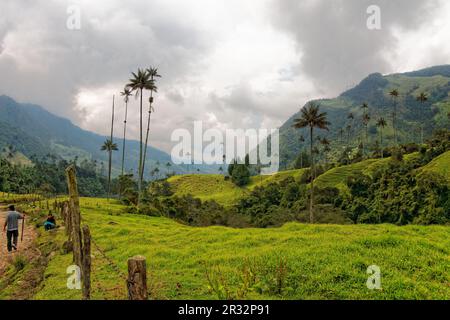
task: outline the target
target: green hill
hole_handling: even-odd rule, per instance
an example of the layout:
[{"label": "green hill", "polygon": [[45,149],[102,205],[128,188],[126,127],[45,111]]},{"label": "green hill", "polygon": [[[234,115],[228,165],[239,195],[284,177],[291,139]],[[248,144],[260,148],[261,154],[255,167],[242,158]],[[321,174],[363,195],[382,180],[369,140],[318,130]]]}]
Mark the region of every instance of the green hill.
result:
[{"label": "green hill", "polygon": [[0,159],[7,159],[9,163],[16,165],[28,166],[32,165],[32,161],[22,153],[17,151],[12,151],[5,147],[3,150],[0,150]]},{"label": "green hill", "polygon": [[[248,185],[244,187],[238,187],[229,180],[225,180],[224,175],[206,174],[180,175],[172,176],[168,180],[175,195],[181,196],[189,194],[202,200],[214,200],[220,204],[227,206],[236,203],[239,199],[248,194],[257,186],[264,186],[273,182],[280,182],[288,177],[292,177],[298,181],[306,169],[299,169],[297,170],[285,170],[272,175],[258,176],[252,176]],[[353,164],[336,167],[329,170],[317,177],[316,182],[316,186],[320,188],[330,187],[334,187],[344,192],[348,191],[347,190],[346,182],[348,177],[359,173],[371,176],[374,172],[382,166],[387,164],[391,157],[382,159],[369,159]],[[445,161],[448,160],[448,153],[437,158],[426,167],[439,167],[440,173],[446,173]],[[404,161],[412,161],[419,156],[418,152],[404,155]]]},{"label": "green hill", "polygon": [[[235,229],[223,227],[191,227],[179,224],[167,218],[125,214],[121,205],[91,198],[81,200],[83,220],[89,224],[94,244],[92,248],[92,299],[126,299],[126,293],[124,276],[127,271],[127,258],[136,255],[144,255],[147,260],[149,290],[151,299],[390,299],[448,299],[450,295],[450,260],[450,227],[444,226],[343,225],[307,225],[296,223],[289,223],[280,228],[262,229]],[[57,245],[52,253],[41,284],[32,299],[81,299],[80,290],[68,290],[66,269],[72,262],[72,254],[63,254],[59,247],[65,239],[64,229],[49,233],[40,232],[38,243],[47,250],[52,242]],[[381,268],[381,290],[370,290],[366,287],[367,267],[375,264]],[[14,282],[0,292],[0,298],[5,299],[20,287],[21,277],[17,276]],[[27,273],[27,267],[19,275]]]},{"label": "green hill", "polygon": [[253,189],[258,186],[263,186],[273,182],[279,182],[290,176],[296,179],[300,178],[305,169],[300,169],[298,170],[291,170],[279,172],[272,175],[252,176],[248,185],[244,187],[238,187],[229,180],[225,180],[224,175],[214,174],[203,174],[181,175],[172,176],[168,180],[175,195],[180,196],[190,194],[195,197],[199,198],[204,201],[209,200],[214,200],[220,204],[226,206],[234,204],[242,197],[249,193]]},{"label": "green hill", "polygon": [[[331,169],[316,178],[317,187],[323,188],[328,187],[335,187],[342,191],[346,192],[348,188],[346,184],[347,178],[352,175],[359,174],[363,174],[371,176],[376,170],[385,165],[391,160],[390,156],[389,158],[379,159],[370,159],[359,162],[353,164],[336,167]],[[418,156],[417,152],[403,156],[405,161],[411,161]]]},{"label": "green hill", "polygon": [[376,159],[369,159],[364,161],[349,165],[342,166],[331,169],[321,175],[317,177],[316,182],[317,187],[323,188],[328,187],[333,187],[337,188],[342,191],[346,191],[347,187],[345,183],[350,175],[361,173],[370,166],[373,168],[373,165],[377,163],[383,161]]},{"label": "green hill", "polygon": [[244,188],[240,188],[234,185],[230,180],[226,181],[223,175],[215,174],[196,174],[194,175],[179,175],[171,177],[168,180],[175,195],[180,196],[190,194],[204,201],[209,200],[214,200],[220,204],[225,205],[231,205],[241,197],[246,194],[247,190]]},{"label": "green hill", "polygon": [[420,170],[435,172],[439,173],[446,177],[450,184],[450,151],[447,151],[434,159]]}]

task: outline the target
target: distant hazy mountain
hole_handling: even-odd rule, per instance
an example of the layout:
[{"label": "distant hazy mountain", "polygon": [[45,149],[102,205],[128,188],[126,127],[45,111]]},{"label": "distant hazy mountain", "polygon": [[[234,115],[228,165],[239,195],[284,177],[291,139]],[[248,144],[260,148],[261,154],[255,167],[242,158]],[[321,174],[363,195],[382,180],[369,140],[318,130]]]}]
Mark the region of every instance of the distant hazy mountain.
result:
[{"label": "distant hazy mountain", "polygon": [[[12,145],[15,150],[28,157],[33,155],[42,156],[49,154],[54,154],[66,159],[72,159],[77,155],[81,159],[93,159],[107,163],[107,154],[99,149],[107,137],[81,129],[68,120],[54,115],[38,105],[18,103],[9,97],[4,95],[0,97],[0,150]],[[151,160],[147,169],[154,168],[158,160],[161,173],[166,171],[166,162],[170,162],[170,155],[149,145],[147,159]],[[127,153],[125,165],[127,171],[136,169],[139,155],[139,141],[127,140]],[[121,167],[121,151],[114,152],[113,161],[114,171],[117,175]],[[168,170],[184,171],[184,169],[177,166],[171,166]],[[117,139],[116,141],[121,150],[121,140]],[[147,174],[151,170],[146,170]]]},{"label": "distant hazy mountain", "polygon": [[[347,126],[351,124],[350,139],[350,147],[357,147],[365,131],[361,119],[363,112],[361,105],[365,103],[369,104],[369,112],[371,119],[369,125],[369,143],[373,144],[378,137],[376,122],[379,117],[384,117],[388,125],[384,130],[384,145],[391,144],[393,140],[392,120],[393,102],[388,93],[396,88],[399,92],[397,112],[397,122],[399,142],[420,142],[420,124],[424,126],[424,137],[429,137],[435,128],[450,127],[448,116],[450,109],[450,65],[443,65],[412,72],[400,74],[383,75],[376,73],[370,75],[353,88],[343,93],[336,98],[316,100],[321,110],[327,112],[328,119],[331,123],[329,132],[316,129],[316,136],[327,137],[331,142],[332,153],[339,154],[347,144]],[[301,148],[307,148],[309,144],[309,130],[292,128],[293,120],[300,116],[300,111],[288,119],[280,129],[280,162],[282,167],[288,167],[295,159]],[[420,91],[428,94],[428,101],[423,104],[415,100]],[[353,121],[346,118],[350,112],[355,116]],[[302,145],[299,140],[301,134],[305,137],[305,141]],[[344,130],[342,140],[340,134],[340,129]]]}]

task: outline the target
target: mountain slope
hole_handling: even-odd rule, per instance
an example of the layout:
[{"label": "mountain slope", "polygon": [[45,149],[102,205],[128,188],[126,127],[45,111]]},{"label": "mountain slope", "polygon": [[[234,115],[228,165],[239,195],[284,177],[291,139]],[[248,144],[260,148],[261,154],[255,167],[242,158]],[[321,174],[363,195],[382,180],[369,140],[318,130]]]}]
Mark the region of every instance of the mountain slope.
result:
[{"label": "mountain slope", "polygon": [[[66,119],[54,115],[39,106],[31,104],[21,104],[4,95],[0,97],[0,148],[11,147],[29,157],[33,155],[42,156],[49,154],[55,154],[66,159],[72,159],[76,156],[82,159],[92,159],[107,163],[107,154],[99,149],[107,137],[84,130],[76,126]],[[127,171],[135,169],[138,162],[139,141],[127,140],[127,153],[125,165]],[[167,153],[149,146],[147,157],[150,165],[146,168],[155,167],[157,160],[161,165],[159,170],[164,171],[165,164],[171,160]],[[113,158],[114,171],[117,175],[121,166],[121,152],[115,152]],[[177,170],[177,167],[171,167],[171,170]]]},{"label": "mountain slope", "polygon": [[[368,102],[371,120],[368,127],[369,137],[369,145],[372,146],[379,138],[375,120],[383,116],[389,125],[383,130],[383,146],[393,145],[392,114],[394,103],[389,95],[390,90],[397,89],[400,94],[397,104],[397,123],[399,143],[415,141],[420,144],[420,126],[423,125],[425,139],[430,136],[435,129],[450,126],[448,115],[450,111],[450,65],[443,65],[401,74],[383,75],[376,73],[370,75],[353,88],[332,99],[323,99],[313,101],[320,105],[321,110],[327,112],[327,117],[331,124],[329,131],[317,130],[316,136],[327,137],[331,142],[331,156],[337,157],[347,145],[347,139],[349,147],[356,148],[365,138],[365,129],[361,120],[363,113],[361,105]],[[292,128],[293,121],[300,116],[300,111],[288,119],[280,128],[280,161],[282,169],[290,167],[301,149],[307,148],[309,141],[309,134],[307,129],[300,130]],[[428,93],[429,100],[422,104],[415,99],[420,92]],[[354,116],[354,120],[346,119],[350,111]],[[300,144],[299,139],[302,134],[305,138],[305,142]],[[340,133],[341,128],[344,131],[342,137]],[[349,124],[351,126],[350,130],[346,131]]]},{"label": "mountain slope", "polygon": [[229,180],[225,180],[224,176],[219,174],[189,175],[179,175],[171,177],[167,180],[170,184],[172,190],[176,196],[180,196],[189,194],[204,201],[209,200],[213,200],[224,206],[229,206],[237,203],[239,199],[249,194],[252,190],[258,186],[265,186],[271,183],[275,183],[280,182],[289,177],[299,180],[306,169],[299,169],[279,172],[273,175],[251,176],[249,184],[244,187],[238,187]]},{"label": "mountain slope", "polygon": [[434,159],[429,163],[425,166],[420,169],[423,171],[428,171],[435,172],[441,174],[445,177],[446,177],[448,182],[450,183],[450,151],[447,151]]}]

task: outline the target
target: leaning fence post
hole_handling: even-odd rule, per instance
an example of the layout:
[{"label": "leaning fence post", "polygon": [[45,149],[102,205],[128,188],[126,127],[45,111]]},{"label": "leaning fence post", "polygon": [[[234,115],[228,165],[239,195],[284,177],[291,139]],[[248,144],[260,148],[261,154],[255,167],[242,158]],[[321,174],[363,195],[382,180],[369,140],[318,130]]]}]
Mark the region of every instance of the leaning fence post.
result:
[{"label": "leaning fence post", "polygon": [[81,268],[82,278],[82,288],[83,300],[90,300],[90,284],[91,262],[91,239],[89,227],[87,225],[83,225],[82,230],[82,264]]},{"label": "leaning fence post", "polygon": [[65,224],[65,228],[66,234],[68,237],[68,241],[72,242],[72,227],[70,210],[68,201],[66,201],[63,203],[62,210],[62,214]]},{"label": "leaning fence post", "polygon": [[78,266],[82,266],[82,256],[81,247],[82,249],[81,235],[80,222],[81,222],[78,191],[77,186],[75,167],[71,164],[66,170],[69,194],[69,209],[72,234],[73,246],[73,257],[74,263]]},{"label": "leaning fence post", "polygon": [[135,256],[128,259],[128,277],[127,281],[128,293],[128,300],[148,300],[147,284],[146,263],[145,257],[141,256]]}]

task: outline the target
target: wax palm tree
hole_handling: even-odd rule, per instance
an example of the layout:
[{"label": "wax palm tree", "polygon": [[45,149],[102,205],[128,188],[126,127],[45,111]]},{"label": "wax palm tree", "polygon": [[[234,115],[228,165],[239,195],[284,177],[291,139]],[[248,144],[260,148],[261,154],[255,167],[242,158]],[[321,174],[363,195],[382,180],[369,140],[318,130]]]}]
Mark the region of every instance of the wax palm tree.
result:
[{"label": "wax palm tree", "polygon": [[137,73],[132,72],[132,77],[129,81],[129,83],[125,86],[136,93],[136,99],[139,95],[140,99],[140,141],[138,173],[138,206],[140,202],[142,191],[142,172],[143,150],[143,94],[144,90],[149,90],[154,87],[154,83],[151,79],[151,75],[146,70],[138,68]]},{"label": "wax palm tree", "polygon": [[349,123],[346,127],[347,135],[347,150],[349,147],[350,140],[351,128],[352,128],[350,124]]},{"label": "wax palm tree", "polygon": [[366,113],[367,112],[369,107],[367,103],[363,103],[361,106],[362,110],[363,108],[363,113]]},{"label": "wax palm tree", "polygon": [[394,109],[392,115],[393,128],[394,136],[394,142],[396,146],[398,145],[397,136],[396,122],[397,108],[397,100],[399,96],[399,92],[395,89],[389,92],[389,94],[393,101]]},{"label": "wax palm tree", "polygon": [[154,100],[153,96],[153,92],[157,93],[157,88],[155,84],[155,78],[160,77],[162,76],[158,74],[158,72],[157,68],[155,68],[151,67],[147,69],[147,73],[150,74],[150,80],[153,84],[153,86],[149,89],[150,91],[149,104],[148,116],[147,127],[144,149],[142,166],[141,175],[141,179],[142,181],[143,177],[145,166],[147,150],[149,133],[150,128],[151,114],[154,110],[152,105]]},{"label": "wax palm tree", "polygon": [[367,146],[369,142],[368,141],[368,125],[371,119],[369,114],[368,113],[364,113],[362,119],[362,121],[365,127],[365,143],[363,145],[363,152],[365,153],[366,146]]},{"label": "wax palm tree", "polygon": [[344,130],[345,129],[341,128],[340,127],[339,132],[341,142],[344,142],[343,136],[344,132]]},{"label": "wax palm tree", "polygon": [[302,169],[303,167],[303,144],[305,141],[305,139],[303,135],[301,135],[299,139],[300,142],[302,146],[301,145],[300,152],[300,160],[301,164],[300,165]]},{"label": "wax palm tree", "polygon": [[108,179],[107,190],[108,194],[107,195],[109,201],[110,193],[111,181],[112,161],[112,152],[118,150],[117,145],[117,144],[112,142],[112,140],[108,139],[103,143],[100,150],[108,152],[109,159],[108,168]]},{"label": "wax palm tree", "polygon": [[387,125],[387,123],[383,117],[381,117],[377,120],[377,124],[376,124],[380,129],[380,139],[381,157],[383,158],[384,151],[383,148],[383,130]]},{"label": "wax palm tree", "polygon": [[[326,112],[320,113],[319,106],[312,102],[306,107],[301,110],[301,114],[300,118],[295,119],[294,122],[293,127],[298,129],[308,127],[310,131],[310,144],[311,166],[311,176],[315,170],[314,153],[313,151],[314,147],[314,128],[316,128],[328,130],[328,125],[331,124],[327,121]],[[311,186],[310,209],[309,207],[310,215],[310,222],[313,223],[314,221],[313,203],[314,201],[314,175],[311,178]]]},{"label": "wax palm tree", "polygon": [[[422,106],[421,111],[420,113],[423,114],[423,105],[428,99],[428,97],[426,93],[422,92],[417,96],[416,100],[420,102]],[[420,124],[421,140],[421,144],[423,144],[423,123],[424,119],[420,119]]]},{"label": "wax palm tree", "polygon": [[327,167],[327,153],[331,150],[329,144],[330,146],[330,141],[326,138],[324,136],[324,138],[320,140],[321,145],[324,147],[323,152],[324,152],[325,164]]},{"label": "wax palm tree", "polygon": [[350,141],[350,136],[353,122],[354,118],[354,117],[353,113],[350,112],[347,117],[347,118],[349,121],[349,122],[346,128],[347,130],[347,148],[349,147]]},{"label": "wax palm tree", "polygon": [[130,89],[125,87],[123,92],[119,93],[124,97],[125,107],[124,129],[123,134],[123,141],[122,158],[121,175],[124,175],[124,168],[125,150],[126,138],[127,118],[127,114],[129,98],[130,97],[132,93]]}]

